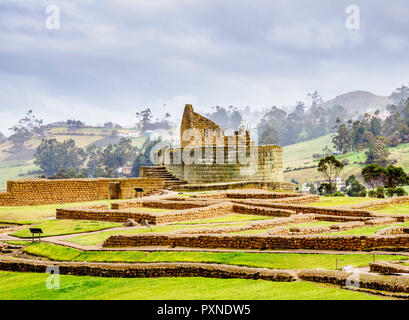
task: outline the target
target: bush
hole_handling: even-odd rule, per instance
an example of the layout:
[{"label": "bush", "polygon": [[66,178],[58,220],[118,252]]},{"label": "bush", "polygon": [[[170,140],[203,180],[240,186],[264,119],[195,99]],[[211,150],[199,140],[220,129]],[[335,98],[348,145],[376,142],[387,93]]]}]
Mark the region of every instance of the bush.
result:
[{"label": "bush", "polygon": [[335,193],[327,195],[327,196],[336,197],[343,197],[345,196],[344,193],[340,192],[341,191],[336,191]]},{"label": "bush", "polygon": [[397,196],[404,196],[409,194],[401,187],[395,189],[395,194],[396,192]]},{"label": "bush", "polygon": [[385,198],[385,189],[383,187],[379,186],[378,188],[377,186],[376,193],[376,197],[379,198]]},{"label": "bush", "polygon": [[377,198],[377,194],[376,190],[371,190],[368,192],[368,196],[372,198]]},{"label": "bush", "polygon": [[367,195],[367,191],[365,190],[360,191],[357,195],[359,197],[366,197]]},{"label": "bush", "polygon": [[387,188],[386,191],[386,195],[389,197],[393,197],[396,191],[394,190],[396,189],[391,188]]}]

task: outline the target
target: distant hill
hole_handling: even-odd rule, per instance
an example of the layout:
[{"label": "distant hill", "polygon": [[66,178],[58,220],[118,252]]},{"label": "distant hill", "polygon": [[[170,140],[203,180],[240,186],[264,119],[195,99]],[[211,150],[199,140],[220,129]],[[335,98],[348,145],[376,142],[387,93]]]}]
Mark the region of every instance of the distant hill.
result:
[{"label": "distant hill", "polygon": [[370,111],[374,111],[378,109],[382,109],[388,105],[393,103],[393,100],[386,96],[381,96],[365,91],[354,91],[340,95],[335,98],[325,102],[323,105],[324,108],[329,108],[335,105],[340,105],[347,109],[351,114],[357,112],[361,114]]},{"label": "distant hill", "polygon": [[[88,127],[71,129],[64,126],[60,127],[53,126],[46,130],[44,137],[48,139],[56,139],[60,142],[70,139],[74,140],[77,146],[84,148],[91,144],[95,144],[104,147],[110,144],[114,144],[118,142],[122,136],[126,136],[132,139],[133,145],[141,147],[146,138],[143,136],[136,137],[132,135],[136,129],[117,128],[104,128]],[[7,180],[31,178],[38,177],[39,173],[39,168],[33,164],[35,151],[42,140],[39,138],[34,138],[26,142],[25,149],[18,152],[10,152],[12,146],[10,141],[4,141],[0,142],[0,192],[6,190],[6,186]],[[116,134],[113,134],[114,130]]]}]

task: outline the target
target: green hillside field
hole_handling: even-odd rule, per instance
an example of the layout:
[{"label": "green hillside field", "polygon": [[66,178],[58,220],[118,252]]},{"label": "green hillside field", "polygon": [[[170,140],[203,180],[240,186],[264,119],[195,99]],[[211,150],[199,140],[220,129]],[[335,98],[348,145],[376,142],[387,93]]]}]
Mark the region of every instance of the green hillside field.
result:
[{"label": "green hillside field", "polygon": [[[334,150],[331,140],[331,135],[327,135],[316,139],[295,144],[283,147],[284,153],[284,160],[283,167],[285,171],[284,176],[285,181],[296,180],[301,184],[305,182],[311,182],[319,180],[322,180],[322,176],[316,169],[319,159],[313,159],[312,155],[315,153],[323,154],[323,148],[326,146]],[[336,157],[340,160],[347,159],[349,162],[341,173],[341,178],[345,179],[353,174],[360,178],[362,169],[365,165],[364,163],[366,159],[365,152],[366,151],[354,152]],[[398,146],[389,148],[390,154],[389,159],[397,161],[395,165],[403,167],[406,172],[409,172],[409,142]]]},{"label": "green hillside field", "polygon": [[[38,177],[40,169],[34,163],[34,154],[36,149],[42,140],[37,138],[29,141],[25,144],[26,149],[18,152],[10,152],[11,148],[11,143],[7,142],[0,144],[0,192],[7,190],[7,181],[11,180],[33,178]],[[73,139],[77,146],[84,148],[91,144],[95,144],[101,146],[118,143],[121,137],[117,135],[113,136],[111,131],[117,130],[118,134],[125,134],[136,130],[122,128],[118,129],[102,128],[87,128],[69,129],[65,127],[56,127],[46,131],[46,138],[49,139],[55,138],[57,141],[62,142],[66,140]],[[146,138],[142,136],[140,137],[131,138],[134,146],[141,147]]]}]

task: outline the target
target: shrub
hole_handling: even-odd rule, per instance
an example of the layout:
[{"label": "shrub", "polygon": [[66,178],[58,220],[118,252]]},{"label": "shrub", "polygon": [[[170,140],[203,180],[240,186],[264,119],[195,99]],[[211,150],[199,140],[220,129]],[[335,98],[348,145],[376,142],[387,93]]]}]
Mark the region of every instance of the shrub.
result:
[{"label": "shrub", "polygon": [[377,186],[376,193],[376,197],[379,198],[385,198],[385,189],[383,187],[379,186],[378,188]]},{"label": "shrub", "polygon": [[336,197],[343,197],[345,196],[344,193],[340,192],[341,191],[336,191],[335,193],[327,195],[327,196]]},{"label": "shrub", "polygon": [[377,198],[377,194],[376,190],[371,190],[368,192],[368,196],[372,198]]},{"label": "shrub", "polygon": [[367,195],[367,191],[365,190],[360,191],[357,195],[359,197],[366,197]]},{"label": "shrub", "polygon": [[409,194],[401,187],[395,189],[395,194],[396,192],[397,196],[404,196]]},{"label": "shrub", "polygon": [[389,197],[393,197],[395,193],[396,192],[394,188],[387,188],[386,191],[385,190],[387,196]]}]

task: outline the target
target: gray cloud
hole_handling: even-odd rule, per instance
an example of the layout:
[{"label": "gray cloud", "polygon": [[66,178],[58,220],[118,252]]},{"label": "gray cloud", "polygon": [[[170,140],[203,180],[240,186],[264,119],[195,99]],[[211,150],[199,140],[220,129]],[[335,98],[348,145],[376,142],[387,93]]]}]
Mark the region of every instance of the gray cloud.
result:
[{"label": "gray cloud", "polygon": [[361,29],[352,31],[345,28],[345,8],[351,1],[300,1],[199,0],[193,1],[183,0],[53,1],[61,10],[61,30],[46,30],[45,25],[45,7],[52,2],[13,0],[0,0],[0,131],[4,131],[30,108],[47,121],[75,118],[94,124],[110,120],[126,124],[133,123],[135,111],[149,106],[159,115],[166,110],[179,117],[185,103],[192,103],[203,111],[215,105],[249,106],[259,109],[274,105],[293,104],[299,100],[304,100],[307,93],[317,89],[327,99],[344,92],[360,89],[386,95],[403,82],[407,83],[409,36],[409,3],[405,0],[397,0],[392,3],[378,0],[353,2],[361,9]]}]

